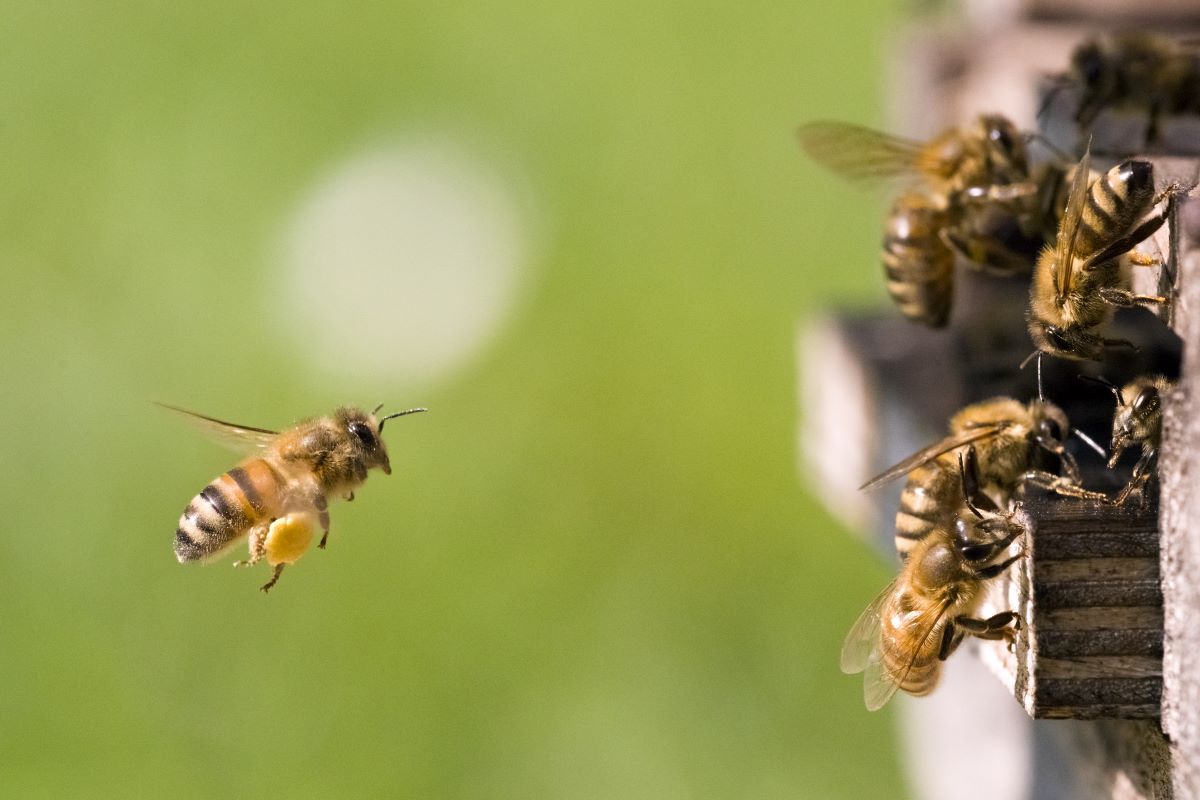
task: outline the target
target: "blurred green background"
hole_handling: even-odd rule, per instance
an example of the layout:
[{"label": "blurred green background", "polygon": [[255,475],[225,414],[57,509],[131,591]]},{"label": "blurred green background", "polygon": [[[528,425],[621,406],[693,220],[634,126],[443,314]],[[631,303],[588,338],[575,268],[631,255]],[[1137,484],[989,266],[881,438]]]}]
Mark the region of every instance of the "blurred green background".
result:
[{"label": "blurred green background", "polygon": [[[0,782],[5,797],[212,796],[526,798],[864,798],[902,795],[888,715],[864,712],[859,680],[837,673],[841,635],[886,578],[881,566],[818,508],[796,477],[793,339],[797,322],[815,310],[879,298],[877,201],[839,186],[803,160],[792,135],[799,121],[824,116],[877,124],[885,35],[900,15],[893,3],[514,2],[455,6],[366,3],[4,3],[5,45],[0,50],[0,341],[4,519],[0,541]],[[489,340],[459,367],[421,378],[376,369],[336,378],[301,346],[311,322],[299,313],[291,337],[279,334],[279,234],[320,177],[367,145],[413,129],[435,139],[441,129],[505,159],[497,173],[519,175],[536,232],[517,300]],[[391,423],[386,433],[396,474],[373,476],[354,503],[334,506],[331,546],[291,567],[270,597],[256,591],[268,572],[178,565],[170,552],[177,518],[190,497],[236,460],[149,403],[156,398],[255,425],[280,426],[344,403],[431,406],[432,413]],[[329,276],[331,294],[370,296]]]}]

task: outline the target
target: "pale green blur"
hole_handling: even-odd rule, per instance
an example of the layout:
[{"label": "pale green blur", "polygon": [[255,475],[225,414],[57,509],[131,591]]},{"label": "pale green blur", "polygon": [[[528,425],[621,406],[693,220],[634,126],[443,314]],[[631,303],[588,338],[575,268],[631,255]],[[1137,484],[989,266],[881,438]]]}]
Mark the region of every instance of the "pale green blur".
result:
[{"label": "pale green blur", "polygon": [[[896,18],[890,3],[514,2],[453,7],[437,3],[5,4],[0,67],[0,409],[4,419],[0,540],[0,789],[5,797],[854,798],[902,796],[887,714],[865,713],[858,680],[836,672],[840,637],[886,575],[814,502],[795,475],[794,326],[813,309],[879,298],[877,199],[840,186],[803,160],[792,135],[797,123],[818,116],[877,123],[884,37]],[[524,295],[498,340],[449,381],[409,386],[374,374],[334,385],[272,331],[266,309],[277,236],[301,196],[330,164],[395,131],[447,124],[473,132],[521,168],[539,211],[540,245]],[[234,459],[150,403],[154,398],[259,425],[282,425],[346,402],[433,409],[388,425],[394,475],[373,474],[353,504],[335,504],[329,551],[309,553],[268,597],[256,591],[268,573],[177,564],[170,550],[177,517],[192,495]]]}]

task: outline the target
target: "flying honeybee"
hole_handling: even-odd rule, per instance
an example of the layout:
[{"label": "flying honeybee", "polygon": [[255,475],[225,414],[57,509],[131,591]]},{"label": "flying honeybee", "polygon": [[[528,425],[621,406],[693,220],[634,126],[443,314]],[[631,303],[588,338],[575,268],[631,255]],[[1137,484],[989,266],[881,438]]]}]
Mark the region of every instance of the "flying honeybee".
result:
[{"label": "flying honeybee", "polygon": [[[997,397],[964,407],[949,420],[950,435],[909,456],[862,485],[861,490],[874,488],[901,476],[908,475],[896,517],[895,548],[902,559],[908,559],[930,534],[948,529],[961,508],[961,483],[957,455],[969,445],[977,455],[979,465],[966,473],[969,493],[974,502],[981,504],[980,493],[985,494],[1000,507],[1007,506],[1014,492],[1026,481],[1064,495],[1099,500],[1105,496],[1079,487],[1079,469],[1073,456],[1066,451],[1065,443],[1072,430],[1063,411],[1046,400],[1034,400],[1026,404],[1007,397]],[[1065,476],[1059,476],[1038,468],[1040,451],[1057,456]],[[972,476],[977,470],[978,492]]]},{"label": "flying honeybee", "polygon": [[271,580],[260,588],[265,592],[276,584],[285,566],[298,560],[308,548],[318,524],[323,532],[318,547],[325,548],[329,531],[328,500],[339,497],[352,501],[354,490],[365,481],[372,467],[391,474],[389,456],[380,435],[387,420],[427,410],[419,407],[377,418],[378,407],[372,412],[345,406],[328,415],[301,422],[281,432],[230,423],[170,406],[165,407],[187,415],[215,438],[252,453],[229,471],[217,477],[195,496],[182,514],[175,537],[175,553],[180,562],[211,560],[225,551],[244,535],[249,534],[249,559],[236,564],[250,566],[264,559],[275,569]]},{"label": "flying honeybee", "polygon": [[1090,156],[1086,151],[1072,179],[1069,197],[1053,248],[1046,248],[1038,259],[1032,283],[1027,327],[1038,352],[1073,360],[1101,360],[1106,346],[1133,346],[1129,341],[1104,338],[1101,333],[1116,307],[1167,303],[1169,298],[1135,294],[1129,289],[1131,265],[1156,266],[1160,261],[1132,249],[1151,235],[1166,221],[1167,209],[1149,214],[1157,205],[1184,190],[1175,183],[1156,194],[1152,166],[1148,161],[1126,160],[1090,182]]},{"label": "flying honeybee", "polygon": [[1143,31],[1132,31],[1105,35],[1082,42],[1073,52],[1068,70],[1054,79],[1042,108],[1047,108],[1061,88],[1073,87],[1078,90],[1078,103],[1075,110],[1075,120],[1083,130],[1089,130],[1104,109],[1146,114],[1145,144],[1157,143],[1162,116],[1176,114],[1200,114],[1200,63],[1194,42],[1182,42],[1170,37]]},{"label": "flying honeybee", "polygon": [[1108,467],[1113,468],[1124,451],[1131,445],[1140,445],[1142,453],[1133,470],[1131,479],[1112,501],[1121,506],[1132,497],[1142,498],[1145,487],[1153,474],[1151,466],[1161,444],[1162,432],[1162,396],[1173,388],[1173,383],[1163,376],[1143,376],[1128,383],[1122,388],[1102,379],[1092,379],[1108,387],[1113,393],[1117,403],[1112,423],[1111,456]]},{"label": "flying honeybee", "polygon": [[1013,643],[1018,616],[1010,610],[982,619],[976,616],[984,596],[984,582],[997,576],[1021,556],[1015,555],[996,561],[1025,530],[1014,518],[1014,513],[1001,514],[994,506],[981,510],[970,499],[968,468],[960,462],[962,495],[952,527],[935,529],[914,545],[896,580],[889,584],[862,613],[847,635],[841,653],[841,670],[847,674],[864,673],[864,700],[869,711],[880,708],[900,689],[917,696],[929,694],[936,686],[943,662],[967,635]]},{"label": "flying honeybee", "polygon": [[950,129],[924,144],[842,122],[813,122],[799,128],[798,141],[813,159],[850,180],[902,178],[916,179],[914,184],[896,196],[885,226],[882,259],[889,293],[902,315],[935,328],[945,325],[949,315],[956,255],[984,270],[1001,275],[1027,274],[1047,234],[1047,214],[1053,214],[1053,199],[1062,181],[1062,170],[1041,169],[1031,174],[1025,138],[1008,119],[997,115],[983,115],[964,127]]}]

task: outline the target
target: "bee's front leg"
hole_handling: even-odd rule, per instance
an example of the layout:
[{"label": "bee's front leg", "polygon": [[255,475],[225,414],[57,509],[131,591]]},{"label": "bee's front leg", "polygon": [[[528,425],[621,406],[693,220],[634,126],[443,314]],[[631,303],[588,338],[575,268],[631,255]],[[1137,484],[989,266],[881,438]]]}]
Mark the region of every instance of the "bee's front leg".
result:
[{"label": "bee's front leg", "polygon": [[329,535],[330,523],[330,518],[328,510],[327,502],[324,495],[318,493],[313,499],[313,506],[318,512],[319,522],[323,530],[323,534],[318,545],[318,549],[325,549]]},{"label": "bee's front leg", "polygon": [[1031,470],[1024,473],[1021,477],[1021,483],[1031,483],[1060,495],[1098,502],[1108,502],[1109,498],[1106,494],[1085,489],[1068,478],[1057,476],[1042,470]]}]

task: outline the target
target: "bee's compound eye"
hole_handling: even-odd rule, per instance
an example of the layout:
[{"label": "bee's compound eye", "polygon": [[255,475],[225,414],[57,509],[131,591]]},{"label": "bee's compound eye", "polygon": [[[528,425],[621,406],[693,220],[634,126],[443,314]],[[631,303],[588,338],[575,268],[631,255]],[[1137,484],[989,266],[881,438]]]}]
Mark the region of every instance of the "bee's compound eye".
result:
[{"label": "bee's compound eye", "polygon": [[1061,351],[1067,351],[1071,350],[1071,345],[1063,335],[1058,327],[1050,326],[1046,330],[1046,334],[1053,346]]},{"label": "bee's compound eye", "polygon": [[1052,419],[1047,419],[1042,421],[1042,429],[1044,433],[1054,441],[1062,441],[1063,437],[1063,431],[1058,422]]},{"label": "bee's compound eye", "polygon": [[1156,388],[1148,388],[1140,393],[1133,402],[1132,410],[1136,413],[1143,413],[1156,409],[1159,403],[1159,394]]},{"label": "bee's compound eye", "polygon": [[369,448],[374,447],[376,443],[376,439],[370,428],[366,425],[360,422],[351,422],[348,427],[351,433],[357,437],[361,441],[363,445]]}]

